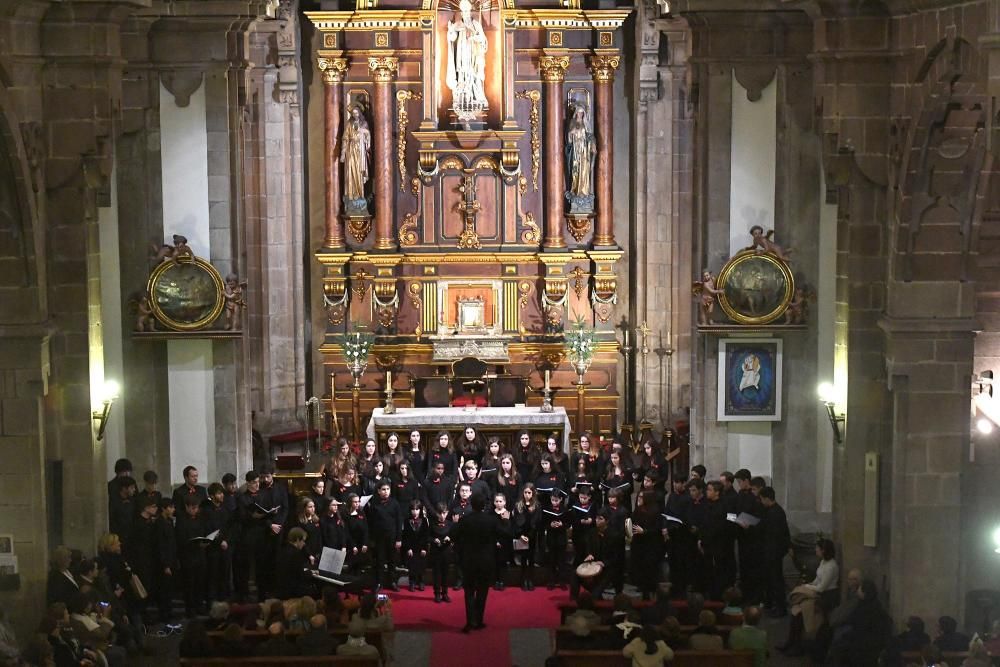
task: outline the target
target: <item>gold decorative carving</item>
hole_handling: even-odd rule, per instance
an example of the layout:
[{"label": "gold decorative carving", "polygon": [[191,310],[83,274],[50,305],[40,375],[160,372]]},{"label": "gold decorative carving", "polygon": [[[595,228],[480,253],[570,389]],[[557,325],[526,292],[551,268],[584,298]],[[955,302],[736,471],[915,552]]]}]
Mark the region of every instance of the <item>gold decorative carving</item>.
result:
[{"label": "gold decorative carving", "polygon": [[586,288],[586,284],[588,273],[578,265],[569,273],[574,277],[573,286],[578,299],[583,299]]},{"label": "gold decorative carving", "polygon": [[599,54],[591,57],[589,67],[594,80],[598,82],[612,82],[614,79],[614,74],[620,63],[621,55]]},{"label": "gold decorative carving", "polygon": [[559,82],[564,80],[569,64],[569,56],[541,56],[539,63],[539,67],[543,81],[548,81]]},{"label": "gold decorative carving", "polygon": [[527,190],[527,180],[523,175],[518,178],[518,185],[519,195],[523,198]]},{"label": "gold decorative carving", "polygon": [[605,32],[601,31],[603,32],[599,32],[599,45],[602,47],[611,47],[613,44],[613,32]]},{"label": "gold decorative carving", "polygon": [[412,246],[416,244],[418,240],[416,232],[418,224],[417,220],[418,218],[417,213],[407,213],[404,216],[398,231],[399,242],[401,246]]},{"label": "gold decorative carving", "polygon": [[391,56],[368,57],[369,69],[373,77],[373,81],[377,83],[386,83],[391,82],[394,75],[398,72],[399,64],[399,58]]},{"label": "gold decorative carving", "polygon": [[376,48],[389,48],[389,34],[390,33],[386,32],[379,31],[375,33],[375,40],[374,40]]},{"label": "gold decorative carving", "polygon": [[407,289],[407,293],[413,306],[417,313],[417,324],[414,333],[418,339],[422,336],[423,331],[421,326],[422,320],[422,283],[415,281],[408,284]]},{"label": "gold decorative carving", "polygon": [[514,94],[516,98],[529,100],[531,104],[531,108],[529,113],[530,133],[531,157],[531,167],[533,188],[537,192],[539,188],[538,183],[538,176],[540,168],[541,158],[541,141],[539,132],[540,122],[540,113],[539,109],[541,96],[540,90],[523,90]]},{"label": "gold decorative carving", "polygon": [[522,222],[525,228],[521,234],[521,242],[527,244],[537,244],[541,238],[540,226],[535,222],[533,214],[529,212],[525,212],[522,218]]},{"label": "gold decorative carving", "polygon": [[581,242],[590,230],[591,225],[589,216],[567,216],[567,225],[570,232],[573,237],[577,242]]},{"label": "gold decorative carving", "polygon": [[406,130],[408,123],[408,118],[407,103],[411,100],[418,100],[422,99],[421,93],[403,89],[396,92],[397,106],[397,152],[398,168],[400,175],[400,182],[399,187],[401,191],[405,189],[405,185],[407,178],[407,171],[405,162],[407,141]]},{"label": "gold decorative carving", "polygon": [[414,177],[411,181],[411,194],[415,196],[419,195],[420,182],[419,178]]},{"label": "gold decorative carving", "polygon": [[363,243],[371,231],[372,223],[371,217],[367,216],[344,216],[348,223],[348,229],[359,245]]},{"label": "gold decorative carving", "polygon": [[[613,276],[594,277],[594,288],[591,297],[592,305],[596,316],[600,322],[605,323],[610,319],[614,306],[617,302],[617,277]],[[603,267],[607,270],[611,267]]]},{"label": "gold decorative carving", "polygon": [[499,170],[499,164],[495,159],[489,156],[481,156],[475,160],[472,166],[473,169],[497,171]]},{"label": "gold decorative carving", "polygon": [[455,156],[449,156],[440,161],[440,169],[464,170],[465,166],[461,159]]},{"label": "gold decorative carving", "polygon": [[348,67],[346,58],[331,58],[321,57],[317,59],[317,67],[323,74],[323,80],[326,85],[332,85],[336,83],[342,82],[347,71]]},{"label": "gold decorative carving", "polygon": [[367,290],[367,280],[374,277],[370,274],[366,273],[363,269],[359,269],[352,277],[352,290],[357,296],[358,300],[363,300]]},{"label": "gold decorative carving", "polygon": [[533,289],[533,285],[531,281],[527,280],[522,280],[517,283],[519,311],[519,332],[522,334],[528,333],[524,326],[525,319],[523,311],[528,306],[529,297]]},{"label": "gold decorative carving", "polygon": [[330,49],[337,48],[337,33],[323,33],[323,47]]},{"label": "gold decorative carving", "polygon": [[481,207],[480,203],[476,200],[475,185],[475,174],[470,174],[463,177],[463,182],[458,191],[464,195],[464,201],[458,207],[464,217],[464,228],[459,237],[457,248],[462,249],[481,249],[481,243],[475,228],[476,217]]},{"label": "gold decorative carving", "polygon": [[560,31],[549,31],[549,46],[555,47],[559,47],[563,45],[563,33]]}]

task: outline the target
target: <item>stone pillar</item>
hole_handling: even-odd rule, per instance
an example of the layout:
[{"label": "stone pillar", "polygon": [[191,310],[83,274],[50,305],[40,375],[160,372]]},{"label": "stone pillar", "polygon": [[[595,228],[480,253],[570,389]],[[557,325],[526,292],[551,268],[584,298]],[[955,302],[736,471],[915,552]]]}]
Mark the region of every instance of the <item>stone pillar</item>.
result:
[{"label": "stone pillar", "polygon": [[374,149],[374,157],[371,172],[374,178],[375,228],[376,233],[374,249],[382,251],[395,251],[397,246],[393,233],[393,133],[392,129],[393,113],[392,79],[398,68],[399,62],[397,57],[389,56],[378,56],[367,59],[374,83],[373,105],[374,127],[373,139]]},{"label": "stone pillar", "polygon": [[347,67],[347,60],[343,58],[318,58],[318,68],[323,72],[324,90],[324,127],[325,207],[325,235],[324,248],[339,249],[344,248],[344,238],[340,220],[340,203],[341,199],[340,178],[339,143],[342,100],[342,83]]},{"label": "stone pillar", "polygon": [[544,148],[546,180],[545,185],[545,236],[543,246],[544,250],[559,250],[567,248],[562,236],[565,183],[563,152],[563,116],[564,112],[563,83],[569,63],[569,57],[564,55],[555,56],[547,55],[541,57],[539,66],[543,82],[543,95],[545,103],[544,116]]},{"label": "stone pillar", "polygon": [[593,247],[605,247],[616,246],[613,229],[613,136],[614,132],[613,115],[613,94],[614,72],[620,62],[620,56],[616,53],[611,54],[595,54],[589,62],[594,81],[594,126],[597,143],[597,150],[595,176],[597,207],[596,225],[593,240]]}]

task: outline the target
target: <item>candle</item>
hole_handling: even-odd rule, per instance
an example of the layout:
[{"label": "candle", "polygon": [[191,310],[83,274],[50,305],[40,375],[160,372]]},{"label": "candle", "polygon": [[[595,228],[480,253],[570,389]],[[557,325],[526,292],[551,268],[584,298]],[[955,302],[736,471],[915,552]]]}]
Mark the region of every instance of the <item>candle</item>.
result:
[{"label": "candle", "polygon": [[550,385],[550,375],[551,371],[547,369],[544,371],[545,388],[548,389]]},{"label": "candle", "polygon": [[392,375],[391,370],[387,370],[386,373],[386,387],[387,389],[391,388],[392,384]]},{"label": "candle", "polygon": [[624,337],[624,343],[623,347],[627,348],[629,343],[628,336],[629,329],[627,327],[623,329]]}]

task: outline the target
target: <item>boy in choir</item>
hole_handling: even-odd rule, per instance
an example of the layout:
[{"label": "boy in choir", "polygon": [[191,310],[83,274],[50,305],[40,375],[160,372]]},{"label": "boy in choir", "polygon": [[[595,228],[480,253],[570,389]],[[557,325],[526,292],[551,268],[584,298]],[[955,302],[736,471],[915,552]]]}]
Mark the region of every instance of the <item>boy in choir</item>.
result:
[{"label": "boy in choir", "polygon": [[[501,539],[496,546],[496,580],[493,588],[499,592],[505,589],[505,580],[508,566],[512,558],[512,539]],[[513,526],[512,515],[507,506],[507,498],[502,492],[498,492],[493,495],[493,510],[499,520],[502,530],[506,534],[513,534]]]},{"label": "boy in choir", "polygon": [[137,490],[137,485],[134,479],[130,477],[123,477],[115,487],[118,495],[109,500],[109,532],[118,535],[123,547],[127,552],[128,542],[130,538],[135,517],[138,513],[135,498]]},{"label": "boy in choir", "polygon": [[453,484],[445,475],[445,463],[441,461],[434,461],[431,467],[431,472],[421,490],[423,503],[428,513],[434,512],[437,505],[442,503],[446,506],[450,505],[453,495]]},{"label": "boy in choir", "polygon": [[787,602],[783,572],[783,560],[785,555],[792,553],[791,539],[785,510],[775,501],[775,492],[772,487],[766,486],[760,490],[760,498],[763,509],[763,515],[760,524],[762,541],[764,545],[762,565],[765,577],[766,597],[770,614],[775,617],[784,617],[787,613]]},{"label": "boy in choir", "polygon": [[[762,557],[762,545],[760,539],[759,524],[739,523],[737,533],[739,579],[745,602],[758,605],[763,598],[763,588],[760,583],[763,578],[760,564]],[[739,469],[734,476],[734,485],[737,490],[735,513],[739,515],[748,515],[759,520],[762,514],[762,507],[759,499],[750,489],[751,472],[746,469]]]},{"label": "boy in choir", "polygon": [[706,486],[702,479],[697,477],[688,482],[687,489],[690,500],[688,508],[688,528],[694,547],[692,551],[693,556],[691,572],[694,589],[708,596],[715,584],[714,560],[710,549],[706,549],[705,538],[706,531],[711,534],[709,507],[705,494]]},{"label": "boy in choir", "polygon": [[206,588],[207,556],[207,548],[210,542],[205,537],[207,533],[204,518],[200,515],[201,503],[194,494],[185,498],[184,517],[178,520],[176,528],[176,537],[184,588],[184,597],[186,614],[188,618],[207,611]]},{"label": "boy in choir", "polygon": [[626,546],[625,522],[630,512],[623,504],[624,494],[618,490],[614,490],[608,494],[608,503],[604,511],[606,511],[608,551],[605,562],[606,570],[605,580],[613,586],[616,595],[621,593],[624,588],[625,567],[626,559],[625,552]]},{"label": "boy in choir", "polygon": [[209,500],[201,506],[207,535],[215,534],[206,552],[207,570],[208,600],[212,602],[220,600],[228,600],[231,595],[231,585],[232,565],[231,532],[236,520],[235,513],[226,506],[224,487],[219,483],[213,483],[208,487]]},{"label": "boy in choir", "polygon": [[706,486],[706,498],[708,502],[708,521],[702,529],[702,543],[707,555],[713,561],[715,574],[710,592],[712,599],[721,599],[721,593],[735,583],[736,570],[735,553],[735,535],[736,525],[727,519],[730,509],[723,498],[724,488],[721,482],[712,480]]},{"label": "boy in choir", "polygon": [[467,483],[470,487],[471,495],[479,495],[489,499],[492,495],[489,484],[485,481],[479,478],[478,464],[472,459],[467,459],[462,468],[463,474],[462,483]]},{"label": "boy in choir", "polygon": [[434,521],[430,524],[428,554],[432,572],[432,583],[434,590],[434,603],[451,602],[448,594],[447,577],[448,562],[452,545],[450,535],[452,524],[449,518],[450,514],[447,505],[440,502],[433,510]]},{"label": "boy in choir", "polygon": [[588,545],[591,541],[591,535],[595,529],[595,519],[597,512],[595,505],[591,502],[592,486],[588,483],[578,482],[576,486],[576,498],[569,511],[570,516],[574,557],[570,590],[571,598],[576,599],[579,592],[580,583],[576,573],[576,568],[586,560]]},{"label": "boy in choir", "polygon": [[544,535],[548,564],[550,568],[550,577],[547,587],[550,591],[557,585],[562,590],[567,589],[566,578],[566,571],[567,532],[571,524],[572,519],[563,508],[563,499],[566,494],[561,488],[553,488],[549,497],[549,507],[543,510],[541,518],[541,530]]},{"label": "boy in choir", "polygon": [[657,506],[663,508],[665,501],[665,490],[657,472],[654,470],[649,470],[643,475],[641,485],[640,494],[647,492],[652,493]]},{"label": "boy in choir", "polygon": [[108,496],[110,501],[118,497],[118,487],[125,478],[131,478],[133,470],[132,462],[126,458],[121,458],[116,461],[114,468],[115,475],[112,479],[108,481],[107,486]]},{"label": "boy in choir", "polygon": [[271,580],[265,564],[270,561],[273,570],[273,557],[269,560],[265,553],[273,550],[267,534],[271,532],[271,522],[275,513],[268,514],[270,498],[260,490],[260,474],[252,470],[245,473],[246,489],[237,495],[238,517],[240,528],[240,548],[236,554],[235,571],[235,583],[237,600],[243,602],[248,595],[251,566],[255,573],[259,602],[267,598],[268,584]]},{"label": "boy in choir", "polygon": [[596,513],[594,520],[594,529],[587,537],[584,544],[585,557],[582,562],[596,562],[603,565],[603,570],[600,576],[592,585],[592,594],[595,599],[600,599],[605,589],[610,582],[613,586],[616,580],[624,578],[624,535],[619,536],[614,534],[610,528],[611,509],[606,507]]},{"label": "boy in choir", "polygon": [[220,480],[225,492],[225,497],[224,501],[227,507],[235,514],[238,510],[237,502],[238,484],[236,476],[232,473],[225,473]]},{"label": "boy in choir", "polygon": [[286,487],[274,479],[274,466],[269,463],[260,466],[259,493],[261,500],[257,503],[266,509],[274,511],[266,520],[267,527],[265,531],[263,544],[257,557],[261,572],[257,582],[260,595],[270,591],[273,585],[277,553],[282,541],[282,533],[289,516],[289,500]]},{"label": "boy in choir", "polygon": [[401,531],[403,519],[399,505],[391,496],[391,484],[386,477],[378,485],[376,498],[372,498],[366,506],[366,514],[373,544],[376,588],[380,588],[384,585],[394,591],[399,591],[394,571],[395,563],[395,553],[401,548]]},{"label": "boy in choir", "polygon": [[[157,560],[156,543],[158,502],[153,496],[145,496],[140,503],[140,511],[133,524],[132,532],[129,538],[129,549],[125,555],[132,570],[146,587],[153,590],[157,572]],[[140,606],[145,607],[144,601]]]},{"label": "boy in choir", "polygon": [[160,502],[156,531],[157,564],[158,574],[155,586],[159,611],[159,620],[164,623],[169,623],[172,618],[172,604],[175,588],[175,575],[178,569],[178,555],[175,531],[175,505],[172,498],[163,498]]},{"label": "boy in choir", "polygon": [[[471,503],[472,487],[468,482],[461,482],[458,487],[457,494],[451,504],[450,509],[451,516],[453,524],[457,524],[461,519],[472,511]],[[458,590],[462,588],[463,580],[463,574],[461,566],[461,545],[455,545],[455,552],[456,579],[453,585],[453,590]]]},{"label": "boy in choir", "polygon": [[430,532],[428,524],[423,515],[423,506],[419,500],[414,499],[410,502],[408,519],[403,523],[401,553],[408,571],[408,591],[424,591],[423,572],[426,566],[426,559]]},{"label": "boy in choir", "polygon": [[688,480],[686,474],[681,473],[674,476],[671,482],[671,491],[667,496],[664,503],[664,512],[668,533],[667,547],[670,570],[669,575],[673,597],[684,597],[691,582],[691,577],[694,545],[688,528],[690,499],[686,488]]},{"label": "boy in choir", "polygon": [[144,508],[147,499],[152,498],[157,508],[162,497],[162,493],[158,489],[158,476],[156,472],[151,470],[146,470],[143,475],[143,480],[144,488],[136,495],[136,511],[141,512]]}]

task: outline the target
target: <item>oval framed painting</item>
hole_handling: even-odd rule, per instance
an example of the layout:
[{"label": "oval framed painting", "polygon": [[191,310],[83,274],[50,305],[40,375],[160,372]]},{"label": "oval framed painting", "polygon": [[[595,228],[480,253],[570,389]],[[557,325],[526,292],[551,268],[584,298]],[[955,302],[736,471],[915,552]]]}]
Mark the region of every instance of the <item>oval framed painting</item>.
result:
[{"label": "oval framed painting", "polygon": [[720,271],[717,285],[720,290],[719,302],[726,315],[736,323],[746,325],[761,325],[773,322],[783,315],[793,297],[794,291],[794,278],[786,263],[771,254],[758,254],[751,249],[737,254]]},{"label": "oval framed painting", "polygon": [[189,260],[163,262],[153,270],[148,283],[149,302],[156,318],[169,328],[178,331],[193,331],[206,328],[218,318],[225,306],[224,285],[221,276],[213,266],[200,258],[195,257]]}]

